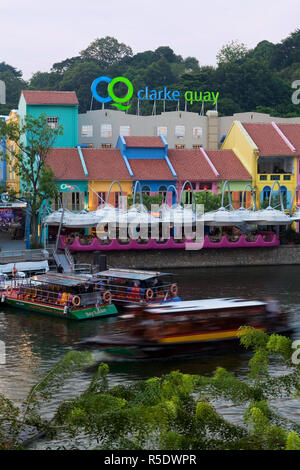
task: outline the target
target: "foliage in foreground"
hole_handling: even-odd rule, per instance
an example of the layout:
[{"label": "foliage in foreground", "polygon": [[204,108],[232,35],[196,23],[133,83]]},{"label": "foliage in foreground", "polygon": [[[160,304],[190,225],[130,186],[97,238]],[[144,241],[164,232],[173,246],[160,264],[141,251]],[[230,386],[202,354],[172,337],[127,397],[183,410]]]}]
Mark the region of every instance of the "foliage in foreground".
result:
[{"label": "foliage in foreground", "polygon": [[[184,374],[174,371],[164,376],[134,383],[109,386],[108,365],[101,364],[86,390],[77,397],[61,402],[51,420],[43,419],[39,410],[55,393],[57,398],[58,389],[71,374],[91,364],[93,360],[91,353],[70,351],[43,380],[33,387],[20,410],[4,397],[0,395],[0,449],[20,448],[20,434],[28,425],[38,433],[45,430],[48,440],[54,437],[58,438],[62,433],[70,438],[70,445],[82,437],[94,447],[101,449],[132,449],[195,450],[200,449],[249,450],[300,450],[300,425],[281,416],[277,409],[267,402],[273,399],[299,397],[299,366],[292,364],[293,351],[290,339],[279,335],[268,335],[245,326],[247,334],[241,337],[242,346],[253,349],[253,355],[249,362],[248,375],[241,381],[231,373],[219,367],[212,377]],[[213,403],[219,399],[244,408],[244,416],[239,423],[228,422],[216,409]],[[270,373],[269,360],[280,361],[284,374],[275,376]]]}]

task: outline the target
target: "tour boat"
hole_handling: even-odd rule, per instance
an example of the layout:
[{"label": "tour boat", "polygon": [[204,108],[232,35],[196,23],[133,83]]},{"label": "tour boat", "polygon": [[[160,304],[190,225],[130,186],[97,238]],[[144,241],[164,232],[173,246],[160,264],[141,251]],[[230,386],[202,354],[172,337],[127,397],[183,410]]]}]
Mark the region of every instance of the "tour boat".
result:
[{"label": "tour boat", "polygon": [[116,322],[116,333],[109,336],[100,336],[85,340],[85,344],[94,345],[110,353],[128,357],[129,356],[138,358],[171,356],[180,354],[189,354],[213,348],[238,340],[243,333],[240,326],[250,326],[267,333],[288,331],[286,315],[280,312],[275,301],[269,302],[230,298],[200,300],[172,302],[159,306],[133,307]]},{"label": "tour boat", "polygon": [[147,271],[128,269],[109,269],[101,272],[94,275],[102,288],[110,292],[112,296],[112,302],[120,309],[129,304],[143,304],[148,305],[161,304],[172,301],[179,301],[177,284],[173,279],[172,273],[164,273],[152,271]]},{"label": "tour boat", "polygon": [[50,315],[67,319],[80,320],[103,317],[110,315],[115,315],[118,313],[116,307],[111,302],[111,296],[109,292],[102,289],[99,286],[89,275],[82,275],[51,273],[34,276],[19,282],[17,279],[12,281],[9,285],[2,288],[1,301],[12,307]]}]

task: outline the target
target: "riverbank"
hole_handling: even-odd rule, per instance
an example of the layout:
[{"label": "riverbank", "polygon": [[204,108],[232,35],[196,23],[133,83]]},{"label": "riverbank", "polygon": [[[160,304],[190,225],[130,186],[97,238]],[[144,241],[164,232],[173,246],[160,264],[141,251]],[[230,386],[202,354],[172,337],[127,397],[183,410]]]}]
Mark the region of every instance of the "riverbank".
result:
[{"label": "riverbank", "polygon": [[[192,251],[186,250],[170,250],[126,251],[121,251],[103,252],[107,257],[107,262],[109,266],[113,267],[139,269],[165,269],[188,268],[211,267],[240,266],[261,266],[296,265],[300,264],[300,245],[282,245],[278,247],[260,248],[212,249],[205,249]],[[78,252],[73,254],[77,263],[94,263],[94,252]]]}]

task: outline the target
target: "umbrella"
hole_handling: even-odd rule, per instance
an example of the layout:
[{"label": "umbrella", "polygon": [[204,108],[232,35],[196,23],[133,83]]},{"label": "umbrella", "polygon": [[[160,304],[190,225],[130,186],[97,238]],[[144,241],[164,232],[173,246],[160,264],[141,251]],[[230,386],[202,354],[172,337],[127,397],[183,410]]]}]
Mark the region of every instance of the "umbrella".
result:
[{"label": "umbrella", "polygon": [[251,211],[244,217],[244,221],[249,224],[264,225],[285,225],[293,223],[293,218],[286,214],[282,211],[275,209],[270,206],[265,209],[260,210],[256,211]]},{"label": "umbrella", "polygon": [[244,223],[243,216],[242,217],[243,212],[235,211],[236,210],[229,211],[222,207],[217,210],[208,212],[204,214],[204,225],[213,226],[229,226],[240,225]]}]

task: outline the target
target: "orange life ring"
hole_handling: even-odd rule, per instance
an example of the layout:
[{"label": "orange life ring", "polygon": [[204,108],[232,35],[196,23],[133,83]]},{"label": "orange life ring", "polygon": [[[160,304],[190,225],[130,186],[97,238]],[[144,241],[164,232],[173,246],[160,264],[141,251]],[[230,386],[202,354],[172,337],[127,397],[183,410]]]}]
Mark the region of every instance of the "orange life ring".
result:
[{"label": "orange life ring", "polygon": [[75,295],[72,299],[72,302],[73,306],[79,306],[81,302],[80,297],[76,295],[76,297]]},{"label": "orange life ring", "polygon": [[104,291],[102,295],[103,301],[106,303],[110,303],[112,299],[112,295],[110,291]]},{"label": "orange life ring", "polygon": [[145,296],[147,301],[148,300],[152,300],[154,295],[154,293],[152,289],[148,288],[146,291]]},{"label": "orange life ring", "polygon": [[178,292],[178,286],[176,284],[172,284],[170,287],[170,291],[173,296],[176,296]]},{"label": "orange life ring", "polygon": [[9,285],[6,289],[6,291],[7,295],[11,295],[13,291],[13,287]]}]

